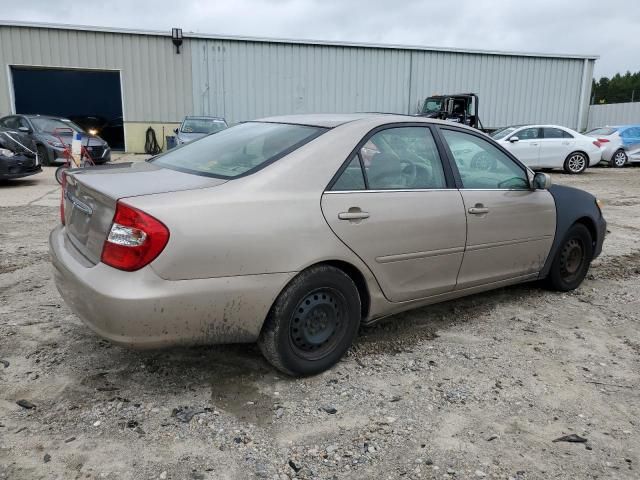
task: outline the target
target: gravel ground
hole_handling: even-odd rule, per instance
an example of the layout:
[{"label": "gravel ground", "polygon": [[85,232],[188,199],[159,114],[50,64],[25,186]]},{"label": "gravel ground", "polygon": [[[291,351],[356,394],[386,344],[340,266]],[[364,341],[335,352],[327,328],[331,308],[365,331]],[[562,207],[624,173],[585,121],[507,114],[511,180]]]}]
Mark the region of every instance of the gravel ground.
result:
[{"label": "gravel ground", "polygon": [[[640,479],[640,247],[636,244],[640,228],[640,168],[617,170],[600,168],[578,177],[554,174],[554,182],[584,187],[604,200],[610,234],[583,287],[569,294],[551,293],[534,284],[507,288],[398,315],[363,331],[348,356],[333,369],[310,379],[290,379],[273,370],[262,358],[254,345],[240,345],[139,352],[113,346],[95,336],[67,309],[54,288],[47,252],[47,236],[58,220],[58,192],[51,169],[35,177],[0,186],[0,479],[235,479],[430,478],[571,479]],[[552,441],[569,434],[586,443]]]}]

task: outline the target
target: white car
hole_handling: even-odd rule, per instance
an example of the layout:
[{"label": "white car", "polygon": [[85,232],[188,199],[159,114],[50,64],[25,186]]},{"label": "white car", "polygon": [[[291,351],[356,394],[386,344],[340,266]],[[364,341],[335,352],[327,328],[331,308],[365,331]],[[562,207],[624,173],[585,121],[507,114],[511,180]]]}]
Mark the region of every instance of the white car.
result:
[{"label": "white car", "polygon": [[582,173],[588,167],[598,164],[602,157],[601,145],[599,141],[562,126],[550,125],[523,125],[519,126],[510,126],[494,132],[491,136],[527,166],[533,169],[548,168],[561,168],[566,172],[572,174]]}]

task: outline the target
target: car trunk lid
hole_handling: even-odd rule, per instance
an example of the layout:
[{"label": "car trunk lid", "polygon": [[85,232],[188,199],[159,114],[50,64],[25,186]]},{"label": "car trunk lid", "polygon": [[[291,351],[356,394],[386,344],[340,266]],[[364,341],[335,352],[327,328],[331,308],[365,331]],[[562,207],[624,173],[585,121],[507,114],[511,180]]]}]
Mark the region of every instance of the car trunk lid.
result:
[{"label": "car trunk lid", "polygon": [[93,264],[97,264],[100,260],[104,242],[109,233],[118,200],[129,197],[212,187],[223,184],[225,180],[184,173],[159,167],[146,162],[110,165],[87,169],[72,170],[68,172],[64,194],[64,214],[66,235],[74,247]]}]

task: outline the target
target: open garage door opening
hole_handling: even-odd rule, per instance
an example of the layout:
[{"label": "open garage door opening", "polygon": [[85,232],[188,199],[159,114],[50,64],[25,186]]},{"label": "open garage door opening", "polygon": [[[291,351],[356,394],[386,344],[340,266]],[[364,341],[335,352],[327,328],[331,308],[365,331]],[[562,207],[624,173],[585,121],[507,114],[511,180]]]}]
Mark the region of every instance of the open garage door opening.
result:
[{"label": "open garage door opening", "polygon": [[120,74],[116,71],[108,71],[12,66],[11,68],[16,114],[33,114],[50,115],[68,118],[89,132],[101,136],[114,150],[124,150],[125,146],[124,138]]}]

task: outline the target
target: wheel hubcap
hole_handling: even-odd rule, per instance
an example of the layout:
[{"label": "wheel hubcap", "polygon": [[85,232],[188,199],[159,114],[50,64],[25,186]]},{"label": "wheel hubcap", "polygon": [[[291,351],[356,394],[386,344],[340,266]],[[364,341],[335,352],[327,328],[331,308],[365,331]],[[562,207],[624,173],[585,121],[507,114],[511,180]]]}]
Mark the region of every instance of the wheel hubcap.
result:
[{"label": "wheel hubcap", "polygon": [[581,269],[584,261],[584,249],[582,243],[577,239],[570,239],[565,245],[562,252],[561,261],[561,269],[562,277],[567,281],[572,281],[577,276]]},{"label": "wheel hubcap", "polygon": [[615,155],[614,160],[615,164],[618,166],[622,166],[624,165],[626,161],[626,157],[624,153],[623,152],[619,152]]},{"label": "wheel hubcap", "polygon": [[569,169],[573,172],[578,172],[582,171],[585,167],[586,163],[585,158],[581,155],[574,155],[572,156],[571,156],[568,163]]},{"label": "wheel hubcap", "polygon": [[297,306],[290,323],[290,337],[293,345],[300,355],[308,359],[310,354],[314,356],[322,356],[332,349],[340,335],[339,334],[345,324],[346,304],[343,296],[338,292],[332,289],[318,289],[307,295]]}]

